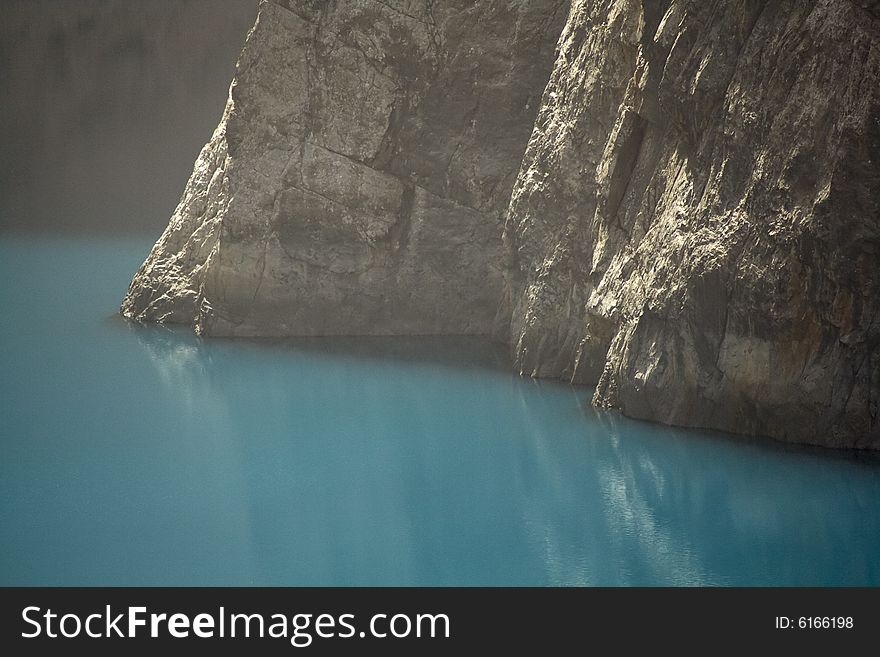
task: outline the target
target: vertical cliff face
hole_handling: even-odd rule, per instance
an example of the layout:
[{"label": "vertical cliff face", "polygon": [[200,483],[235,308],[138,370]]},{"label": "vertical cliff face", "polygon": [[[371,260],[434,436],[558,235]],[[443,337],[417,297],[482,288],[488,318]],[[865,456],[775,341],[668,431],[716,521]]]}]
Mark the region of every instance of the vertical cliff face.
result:
[{"label": "vertical cliff face", "polygon": [[880,3],[864,0],[704,2],[700,0],[573,0],[502,0],[434,3],[429,0],[279,1],[265,3],[243,50],[223,120],[201,155],[170,225],[135,278],[122,307],[134,319],[191,323],[202,333],[227,335],[477,333],[509,335],[516,363],[522,373],[596,385],[594,402],[636,417],[831,446],[880,447]]},{"label": "vertical cliff face", "polygon": [[523,373],[597,384],[594,404],[620,408],[627,415],[675,424],[710,427],[832,446],[880,447],[880,282],[880,19],[876,3],[843,0],[717,3],[612,0],[575,3],[560,43],[560,51],[512,197],[505,235],[515,258],[510,273],[513,352]]},{"label": "vertical cliff face", "polygon": [[125,315],[139,319],[193,323],[202,333],[226,335],[436,333],[490,333],[507,321],[498,315],[502,294],[502,224],[509,197],[551,67],[556,40],[566,13],[563,0],[436,2],[421,0],[313,2],[264,2],[241,54],[224,118],[201,156],[168,228],[135,279],[122,307]]}]

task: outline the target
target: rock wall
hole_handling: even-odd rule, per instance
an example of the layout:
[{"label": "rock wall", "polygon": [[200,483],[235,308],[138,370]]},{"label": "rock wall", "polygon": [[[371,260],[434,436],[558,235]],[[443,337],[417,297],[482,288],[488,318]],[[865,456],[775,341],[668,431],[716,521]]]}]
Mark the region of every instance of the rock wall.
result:
[{"label": "rock wall", "polygon": [[265,2],[242,53],[223,120],[201,156],[169,227],[132,283],[122,313],[134,319],[191,323],[202,333],[228,335],[478,333],[508,336],[521,373],[595,385],[594,403],[635,417],[837,447],[880,448],[880,5],[869,0],[745,0],[723,3],[698,0],[572,0],[505,1],[355,0],[324,2]]},{"label": "rock wall", "polygon": [[488,333],[504,328],[507,315],[499,313],[503,285],[501,228],[510,193],[552,64],[555,45],[567,12],[564,0],[484,0],[435,3],[430,0],[354,0],[334,2],[262,2],[257,21],[241,53],[226,112],[210,143],[202,151],[180,204],[164,234],[135,278],[123,305],[123,314],[136,319],[192,323],[202,333],[217,335]]},{"label": "rock wall", "polygon": [[576,0],[560,42],[560,51],[511,200],[505,235],[514,257],[510,277],[514,355],[521,372],[597,385],[593,402],[641,418],[831,446],[880,447],[880,313],[880,12],[876,3],[841,0],[708,3],[699,1]]}]

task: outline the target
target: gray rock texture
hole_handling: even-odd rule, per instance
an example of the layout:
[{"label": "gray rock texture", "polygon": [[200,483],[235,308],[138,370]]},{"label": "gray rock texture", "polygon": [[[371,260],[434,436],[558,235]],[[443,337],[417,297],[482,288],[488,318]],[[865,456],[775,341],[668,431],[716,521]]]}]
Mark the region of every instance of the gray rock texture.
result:
[{"label": "gray rock texture", "polygon": [[270,335],[467,333],[509,336],[516,366],[525,374],[596,386],[593,402],[635,417],[835,447],[880,448],[880,3],[863,0],[705,2],[699,0],[485,0],[438,3],[429,0],[265,1],[241,55],[223,121],[202,153],[168,228],[137,275],[123,303],[123,314],[137,320],[187,322],[206,335]]},{"label": "gray rock texture", "polygon": [[575,1],[560,42],[560,51],[511,200],[505,235],[514,255],[509,282],[513,308],[511,338],[518,367],[529,375],[561,377],[597,386],[593,402],[641,418],[831,446],[880,447],[880,114],[880,22],[877,4],[844,0],[748,2]]},{"label": "gray rock texture", "polygon": [[210,143],[204,148],[171,223],[135,279],[123,304],[123,314],[136,319],[192,323],[202,334],[225,335],[422,334],[488,334],[505,326],[507,317],[499,312],[503,283],[502,221],[552,64],[555,45],[568,9],[564,0],[499,1],[363,0],[318,1],[262,2],[257,21],[241,53],[225,114]]}]

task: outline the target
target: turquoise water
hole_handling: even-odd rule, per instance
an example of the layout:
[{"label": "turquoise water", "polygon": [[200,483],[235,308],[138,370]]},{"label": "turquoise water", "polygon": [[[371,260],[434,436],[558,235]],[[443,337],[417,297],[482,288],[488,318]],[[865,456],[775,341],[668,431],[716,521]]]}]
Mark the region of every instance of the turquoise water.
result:
[{"label": "turquoise water", "polygon": [[0,585],[803,585],[880,585],[880,468],[876,459],[753,443],[714,434],[661,427],[594,410],[586,402],[590,390],[516,377],[505,365],[505,350],[476,339],[330,339],[271,344],[199,339],[186,331],[130,326],[114,315],[128,281],[150,247],[148,241],[5,237],[0,246]]}]

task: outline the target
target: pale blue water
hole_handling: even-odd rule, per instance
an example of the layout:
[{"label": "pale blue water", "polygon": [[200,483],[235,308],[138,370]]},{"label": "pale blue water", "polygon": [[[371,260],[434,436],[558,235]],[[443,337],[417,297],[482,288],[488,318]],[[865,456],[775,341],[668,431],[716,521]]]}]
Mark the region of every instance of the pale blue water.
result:
[{"label": "pale blue water", "polygon": [[113,316],[130,278],[150,247],[148,241],[5,237],[0,249],[0,585],[411,585],[703,585],[880,585],[880,470],[877,460],[752,443],[713,434],[660,427],[593,410],[586,403],[590,390],[519,378],[505,367],[503,350],[478,340],[309,340],[283,346],[198,339],[187,332],[129,325]]}]

